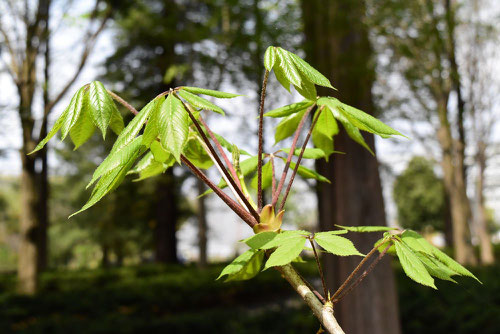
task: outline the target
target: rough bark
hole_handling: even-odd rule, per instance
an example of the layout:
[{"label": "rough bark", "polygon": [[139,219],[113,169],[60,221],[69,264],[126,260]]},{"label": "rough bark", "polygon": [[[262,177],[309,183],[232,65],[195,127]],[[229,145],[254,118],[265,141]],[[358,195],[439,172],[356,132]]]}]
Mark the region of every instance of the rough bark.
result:
[{"label": "rough bark", "polygon": [[157,187],[156,222],[154,235],[155,245],[155,261],[163,263],[178,263],[177,252],[177,244],[176,233],[178,217],[178,210],[175,180],[172,167],[159,177],[158,176]]},{"label": "rough bark", "polygon": [[[198,264],[200,268],[205,268],[207,265],[207,236],[208,230],[206,217],[206,213],[205,196],[203,196],[198,198],[198,208],[197,212],[198,224],[198,239],[199,255]],[[197,182],[198,194],[203,194],[206,188],[203,182],[198,179]]]},{"label": "rough bark", "polygon": [[[330,79],[339,92],[339,99],[369,113],[373,112],[371,89],[374,78],[372,51],[368,38],[367,29],[362,22],[365,10],[363,1],[338,0],[334,1],[309,0],[302,2],[307,46],[306,51],[308,60]],[[377,159],[352,140],[342,131],[335,139],[335,149],[348,154],[332,156],[329,162],[321,161],[317,163],[317,171],[332,180],[332,184],[319,184],[317,189],[318,197],[320,228],[324,230],[331,230],[334,224],[353,225],[385,225],[385,215]],[[398,306],[393,275],[389,259],[384,259],[370,275],[365,282],[336,306],[335,313],[343,329],[348,333],[401,333],[398,317]],[[360,260],[353,257],[344,258],[325,256],[325,272],[329,289],[333,290],[341,284]],[[378,236],[360,234],[353,236],[354,242],[363,252],[371,249]],[[371,136],[364,136],[368,144],[373,147],[375,139]]]}]

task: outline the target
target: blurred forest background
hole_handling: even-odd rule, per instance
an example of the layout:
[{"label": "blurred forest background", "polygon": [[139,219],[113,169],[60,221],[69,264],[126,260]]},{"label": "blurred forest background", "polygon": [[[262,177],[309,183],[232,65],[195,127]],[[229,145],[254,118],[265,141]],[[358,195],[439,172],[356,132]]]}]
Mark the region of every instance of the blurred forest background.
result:
[{"label": "blurred forest background", "polygon": [[[461,279],[464,289],[450,282],[439,282],[437,292],[404,278],[398,265],[386,258],[362,285],[338,305],[336,314],[347,333],[474,333],[497,333],[500,329],[499,235],[500,209],[500,2],[493,0],[122,0],[73,1],[69,0],[0,0],[0,329],[2,333],[136,333],[140,332],[301,333],[318,331],[319,325],[276,272],[265,272],[250,282],[224,283],[215,280],[224,263],[243,251],[238,241],[252,233],[214,196],[197,197],[206,190],[184,167],[178,166],[138,183],[131,177],[95,207],[69,220],[68,216],[82,207],[90,193],[84,189],[93,171],[111,149],[112,137],[103,145],[97,135],[75,152],[70,141],[50,143],[48,148],[27,156],[67,105],[73,92],[83,84],[98,79],[139,109],[159,93],[171,87],[186,85],[237,92],[246,96],[221,104],[228,116],[207,118],[214,130],[255,155],[257,151],[257,109],[264,71],[263,54],[269,45],[281,46],[302,56],[330,79],[340,100],[379,117],[412,139],[379,140],[365,134],[366,143],[377,153],[375,157],[342,133],[335,138],[335,151],[346,152],[308,165],[332,180],[330,184],[301,179],[286,206],[285,224],[314,231],[332,229],[333,225],[388,225],[417,230],[471,269],[484,285]],[[338,287],[359,260],[327,257],[323,258],[329,288]],[[270,80],[266,110],[299,100],[298,93],[289,93]],[[354,242],[362,252],[370,249],[378,237],[355,236]],[[267,119],[265,149],[272,151],[274,122]],[[298,264],[305,276],[318,276],[313,263]],[[120,110],[127,121],[131,119],[126,110]]]}]

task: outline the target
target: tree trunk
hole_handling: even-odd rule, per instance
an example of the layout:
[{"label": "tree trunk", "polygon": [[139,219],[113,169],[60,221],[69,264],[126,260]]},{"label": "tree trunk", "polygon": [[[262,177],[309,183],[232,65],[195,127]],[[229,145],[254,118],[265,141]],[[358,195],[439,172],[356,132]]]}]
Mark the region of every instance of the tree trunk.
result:
[{"label": "tree trunk", "polygon": [[[334,1],[308,0],[302,1],[303,15],[307,45],[306,51],[309,61],[332,80],[333,85],[339,89],[341,100],[370,113],[373,112],[371,89],[374,78],[372,51],[368,38],[368,32],[362,21],[365,10],[363,1],[338,0]],[[335,149],[348,153],[330,158],[330,162],[318,161],[316,170],[332,180],[332,184],[318,184],[318,198],[320,229],[325,230],[334,229],[334,224],[351,225],[385,225],[385,213],[377,160],[367,151],[348,137],[342,130],[335,138]],[[368,279],[336,306],[335,314],[346,333],[396,334],[401,332],[398,316],[398,306],[393,275],[389,258],[385,258],[370,275]],[[359,258],[324,256],[325,272],[329,289],[334,290],[340,285],[359,262]],[[371,249],[380,236],[369,234],[353,234],[353,241],[363,253]],[[374,137],[368,134],[365,138],[370,147],[374,147]],[[332,94],[332,91],[320,91],[320,94]]]},{"label": "tree trunk", "polygon": [[178,263],[177,252],[177,245],[176,232],[178,217],[177,198],[176,194],[177,188],[175,182],[175,177],[173,173],[173,168],[170,168],[162,175],[158,177],[157,190],[157,206],[155,234],[155,259],[157,262],[168,263]]},{"label": "tree trunk", "polygon": [[[199,253],[199,257],[198,264],[200,268],[205,268],[207,265],[207,234],[208,230],[206,218],[206,214],[205,197],[198,197],[198,209],[197,213],[198,221],[198,237]],[[199,195],[203,194],[206,188],[203,182],[198,179],[197,181],[198,193]]]},{"label": "tree trunk", "polygon": [[480,260],[482,264],[487,265],[493,264],[495,261],[493,249],[491,241],[491,236],[489,235],[487,223],[487,214],[484,196],[484,174],[486,167],[486,146],[484,142],[480,141],[478,144],[477,162],[478,168],[478,172],[476,184],[477,208],[476,220],[475,225],[480,244]]},{"label": "tree trunk", "polygon": [[453,241],[456,260],[463,264],[475,264],[476,261],[470,241],[470,232],[468,224],[469,211],[469,202],[465,192],[464,184],[457,175],[456,168],[460,168],[454,165],[454,154],[453,141],[447,111],[447,105],[448,99],[442,96],[438,101],[438,114],[440,123],[440,127],[438,133],[438,139],[441,147],[442,155],[441,162],[445,187],[445,191],[450,200],[450,204],[451,216],[453,224]]}]

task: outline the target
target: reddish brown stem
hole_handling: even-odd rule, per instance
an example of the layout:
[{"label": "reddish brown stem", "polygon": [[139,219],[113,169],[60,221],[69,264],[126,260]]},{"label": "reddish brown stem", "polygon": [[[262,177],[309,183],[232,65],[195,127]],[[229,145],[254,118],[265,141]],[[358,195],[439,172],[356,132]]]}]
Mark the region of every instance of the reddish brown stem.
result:
[{"label": "reddish brown stem", "polygon": [[272,207],[275,207],[284,184],[295,149],[302,128],[309,114],[315,106],[315,104],[307,109],[302,118],[295,132],[291,148],[286,161],[284,169],[277,188],[275,192],[272,197]]},{"label": "reddish brown stem", "polygon": [[139,112],[131,105],[118,95],[115,93],[109,90],[107,90],[108,94],[115,100],[122,105],[132,113],[136,116]]},{"label": "reddish brown stem", "polygon": [[205,174],[190,162],[185,156],[181,155],[181,159],[195,175],[214,191],[234,212],[244,221],[252,228],[258,223],[252,215],[248,212],[219,188],[212,182],[208,178]]},{"label": "reddish brown stem", "polygon": [[[384,242],[374,246],[373,248],[363,259],[357,266],[344,282],[337,290],[332,297],[331,300],[335,300],[346,287],[359,271],[361,268],[368,260],[378,249]],[[387,243],[390,239],[386,241]]]},{"label": "reddish brown stem", "polygon": [[264,76],[261,94],[260,104],[259,111],[259,117],[258,140],[258,164],[257,168],[258,182],[258,211],[261,212],[263,204],[262,181],[262,164],[263,142],[263,120],[265,97],[267,84],[269,73],[270,72],[266,69]]},{"label": "reddish brown stem", "polygon": [[200,121],[214,143],[217,149],[220,153],[224,160],[236,183],[236,184],[240,190],[242,189],[241,184],[233,165],[232,164],[225,153],[220,143],[206,123],[200,115],[199,117],[199,121]]},{"label": "reddish brown stem", "polygon": [[316,261],[318,269],[322,283],[322,285],[325,297],[327,298],[328,297],[328,293],[326,285],[322,268],[316,249],[314,242],[312,238],[308,238],[312,247]]},{"label": "reddish brown stem", "polygon": [[270,160],[272,171],[272,181],[271,194],[274,194],[276,187],[275,167],[274,160],[274,155],[270,155]]},{"label": "reddish brown stem", "polygon": [[349,293],[359,285],[363,280],[374,268],[377,264],[386,254],[389,249],[392,245],[390,243],[381,253],[370,265],[356,281],[346,290],[338,297],[336,299],[332,300],[332,303],[335,304],[338,302]]},{"label": "reddish brown stem", "polygon": [[299,155],[289,182],[286,189],[281,203],[278,212],[283,210],[285,204],[293,183],[305,151],[307,145],[313,130],[316,124],[320,114],[322,112],[323,108],[324,107],[321,107],[316,114],[314,118],[310,128],[302,146],[301,151]]},{"label": "reddish brown stem", "polygon": [[229,182],[233,187],[240,198],[240,199],[245,205],[250,213],[258,223],[261,220],[259,215],[248,201],[248,200],[241,190],[236,184],[234,180],[229,173],[220,159],[216,152],[199,123],[190,110],[190,108],[174,93],[173,93],[175,97],[179,99],[183,105],[185,109],[196,128],[198,132],[207,146],[209,150],[214,157],[216,161],[216,163],[220,166],[222,171],[227,178]]}]

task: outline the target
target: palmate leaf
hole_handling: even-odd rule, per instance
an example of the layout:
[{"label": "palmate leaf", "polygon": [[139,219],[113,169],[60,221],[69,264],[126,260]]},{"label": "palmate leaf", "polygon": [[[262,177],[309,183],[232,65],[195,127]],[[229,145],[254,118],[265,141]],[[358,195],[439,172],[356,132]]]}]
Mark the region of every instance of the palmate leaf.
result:
[{"label": "palmate leaf", "polygon": [[327,78],[301,58],[293,53],[287,51],[295,65],[307,80],[314,84],[321,86],[330,88],[335,89]]},{"label": "palmate leaf", "polygon": [[211,96],[218,98],[232,98],[237,97],[242,95],[230,93],[213,90],[195,87],[183,86],[182,85],[181,89],[189,92],[195,94],[199,94]]},{"label": "palmate leaf", "polygon": [[61,140],[64,140],[69,133],[70,129],[74,126],[80,116],[81,111],[88,106],[85,104],[88,104],[88,95],[87,86],[83,86],[75,93],[70,102],[68,106],[61,117],[62,119],[64,114],[64,120],[61,126]]},{"label": "palmate leaf", "polygon": [[80,116],[76,122],[70,130],[70,137],[75,146],[74,149],[75,150],[81,146],[84,143],[92,136],[95,131],[95,126],[93,120],[92,122],[92,117],[88,108],[85,108],[80,114]]},{"label": "palmate leaf", "polygon": [[317,92],[314,84],[306,80],[302,80],[302,82],[301,86],[294,86],[297,92],[304,97],[309,100],[314,101],[317,99]]},{"label": "palmate leaf", "polygon": [[180,164],[180,157],[187,141],[189,130],[189,117],[180,100],[171,94],[170,93],[162,104],[158,114],[158,126],[160,142],[174,157]]},{"label": "palmate leaf", "polygon": [[290,115],[306,109],[313,105],[315,103],[314,102],[306,100],[303,101],[284,106],[270,111],[264,114],[265,115],[263,116],[276,118],[288,116]]},{"label": "palmate leaf", "polygon": [[420,260],[418,256],[407,246],[401,242],[395,242],[396,253],[404,271],[407,276],[418,283],[437,289],[431,276],[424,265]]},{"label": "palmate leaf", "polygon": [[279,62],[275,64],[281,69],[282,73],[287,80],[288,81],[295,86],[302,87],[302,79],[300,74],[293,61],[293,60],[289,54],[289,52],[281,48],[276,48],[277,57],[279,60]]},{"label": "palmate leaf", "polygon": [[313,143],[316,147],[324,152],[325,158],[328,162],[328,157],[334,152],[333,137],[338,134],[339,130],[337,123],[332,113],[328,110],[322,110],[318,117],[317,121],[312,133],[312,139]]},{"label": "palmate leaf", "polygon": [[163,173],[170,167],[174,165],[175,161],[174,157],[171,154],[168,159],[163,163],[156,161],[151,151],[144,155],[142,159],[137,163],[133,169],[129,170],[128,174],[139,174],[139,178],[133,180],[133,182],[137,182]]},{"label": "palmate leaf", "polygon": [[217,280],[224,276],[228,276],[225,281],[247,280],[252,278],[256,276],[260,271],[264,257],[264,252],[252,249],[250,249],[239,256],[235,259],[227,266],[223,270],[220,274]]},{"label": "palmate leaf", "polygon": [[150,150],[154,157],[155,161],[162,163],[166,162],[167,160],[171,155],[169,152],[162,147],[161,143],[157,141],[153,141],[150,146]]},{"label": "palmate leaf", "polygon": [[269,46],[266,50],[264,56],[264,65],[266,69],[270,72],[273,68],[276,61],[276,54],[275,47],[271,46]]},{"label": "palmate leaf", "polygon": [[243,240],[248,246],[254,249],[259,249],[266,250],[281,246],[282,245],[293,239],[303,239],[311,234],[310,232],[302,230],[286,230],[279,233],[270,231],[261,232]]},{"label": "palmate leaf", "polygon": [[303,110],[296,113],[286,117],[276,126],[275,137],[275,144],[293,135],[296,130],[297,130],[298,126],[306,111]]},{"label": "palmate leaf", "polygon": [[324,249],[328,252],[336,255],[343,256],[357,255],[364,256],[356,249],[354,245],[349,239],[335,235],[340,233],[340,231],[332,231],[328,232],[319,232],[314,234],[314,240]]},{"label": "palmate leaf", "polygon": [[101,131],[104,139],[106,135],[106,130],[110,123],[113,114],[118,112],[112,98],[107,92],[104,86],[100,81],[94,81],[89,84],[88,95],[90,113],[92,117],[92,120],[94,123]]},{"label": "palmate leaf", "polygon": [[116,167],[112,169],[107,173],[102,175],[96,184],[88,201],[81,209],[70,216],[71,217],[91,207],[101,200],[104,196],[118,187],[121,183],[136,160],[145,150],[145,146],[141,145],[142,137],[138,137],[128,145],[127,148],[131,153],[127,155],[127,159],[122,162]]},{"label": "palmate leaf", "polygon": [[213,166],[213,161],[204,149],[197,138],[190,138],[187,143],[184,152],[185,156],[190,160],[192,164],[201,169],[207,169]]},{"label": "palmate leaf", "polygon": [[189,92],[190,91],[182,90],[182,89],[178,91],[178,94],[189,103],[193,106],[197,108],[214,111],[220,114],[224,115],[224,111],[219,107],[209,101]]},{"label": "palmate leaf", "polygon": [[[302,157],[306,159],[317,159],[324,158],[326,153],[322,150],[318,148],[305,148],[304,152]],[[297,147],[294,151],[294,156],[299,156],[302,149],[298,148]],[[289,154],[290,150],[290,148],[285,148],[280,150],[284,152],[284,153]]]},{"label": "palmate leaf", "polygon": [[285,241],[272,253],[267,261],[266,261],[264,269],[277,266],[282,266],[290,263],[296,259],[301,253],[305,246],[306,239],[300,235],[299,237],[291,238]]}]

